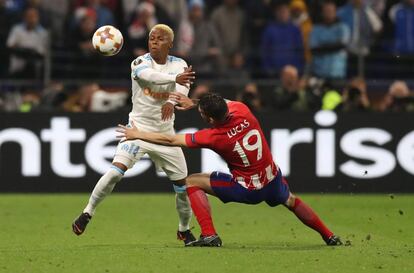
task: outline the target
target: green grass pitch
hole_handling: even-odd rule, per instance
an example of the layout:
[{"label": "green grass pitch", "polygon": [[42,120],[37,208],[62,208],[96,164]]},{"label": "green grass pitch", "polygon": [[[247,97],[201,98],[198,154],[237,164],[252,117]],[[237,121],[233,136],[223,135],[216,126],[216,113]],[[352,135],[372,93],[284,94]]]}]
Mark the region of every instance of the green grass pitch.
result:
[{"label": "green grass pitch", "polygon": [[[28,195],[2,194],[0,198],[0,272],[20,273],[79,272],[112,272],[116,273],[127,272],[161,273],[166,272],[250,272],[304,272],[308,273],[317,272],[377,272],[414,273],[414,195],[326,195],[302,195],[302,199],[312,206],[331,229],[345,241],[350,240],[351,246],[329,247],[324,245],[318,234],[304,226],[293,214],[283,207],[270,208],[264,204],[253,206],[238,204],[223,204],[210,196],[216,227],[225,245],[221,248],[185,248],[175,238],[177,221],[173,194],[113,194],[102,203],[85,233],[78,237],[71,233],[70,223],[80,212],[88,198],[87,194],[52,194]],[[198,225],[193,218],[194,232],[199,235]]]}]

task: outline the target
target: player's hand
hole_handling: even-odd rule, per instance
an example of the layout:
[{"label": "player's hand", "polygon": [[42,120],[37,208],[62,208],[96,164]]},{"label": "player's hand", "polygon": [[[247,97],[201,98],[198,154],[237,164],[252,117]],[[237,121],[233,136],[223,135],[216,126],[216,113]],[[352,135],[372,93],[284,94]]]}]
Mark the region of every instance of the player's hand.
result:
[{"label": "player's hand", "polygon": [[178,110],[184,110],[182,111],[188,110],[195,107],[197,105],[194,101],[183,94],[178,92],[171,92],[169,98],[169,100],[176,102],[178,104],[174,107]]},{"label": "player's hand", "polygon": [[180,84],[181,85],[189,87],[194,82],[195,78],[195,73],[196,72],[192,71],[192,67],[191,65],[183,70],[185,71],[181,73],[176,76],[176,83]]},{"label": "player's hand", "polygon": [[121,142],[128,140],[137,139],[138,137],[139,132],[135,125],[133,124],[132,123],[132,127],[129,127],[124,125],[118,124],[118,129],[117,127],[116,132],[120,133],[116,136],[116,138],[121,140]]},{"label": "player's hand", "polygon": [[167,102],[162,106],[161,111],[161,117],[163,121],[167,121],[167,120],[171,119],[174,112],[174,106],[171,102]]}]

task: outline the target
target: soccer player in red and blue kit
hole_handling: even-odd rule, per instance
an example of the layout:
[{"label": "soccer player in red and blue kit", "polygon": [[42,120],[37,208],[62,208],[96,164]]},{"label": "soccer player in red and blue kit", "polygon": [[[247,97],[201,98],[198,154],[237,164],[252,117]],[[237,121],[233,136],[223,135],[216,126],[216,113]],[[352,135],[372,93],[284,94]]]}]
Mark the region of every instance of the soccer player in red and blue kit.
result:
[{"label": "soccer player in red and blue kit", "polygon": [[[272,207],[282,204],[290,210],[306,225],[319,233],[327,245],[338,245],[342,244],[339,238],[330,231],[311,208],[300,199],[289,191],[289,186],[283,178],[281,170],[273,160],[270,150],[259,123],[247,106],[239,102],[227,101],[217,94],[208,93],[201,98],[198,103],[198,109],[203,119],[213,127],[190,134],[169,135],[157,133],[139,131],[135,127],[129,128],[121,125],[117,131],[121,133],[120,137],[127,139],[138,139],[162,145],[195,148],[208,148],[216,152],[227,162],[232,175],[219,172],[192,174],[186,178],[187,191],[193,211],[201,228],[201,234],[200,238],[185,245],[187,246],[221,246],[222,242],[213,225],[210,206],[207,198],[206,193],[218,197],[223,203],[232,202],[251,204],[257,204],[263,201]],[[176,93],[174,99],[180,104],[182,111],[197,105],[186,97]]]}]

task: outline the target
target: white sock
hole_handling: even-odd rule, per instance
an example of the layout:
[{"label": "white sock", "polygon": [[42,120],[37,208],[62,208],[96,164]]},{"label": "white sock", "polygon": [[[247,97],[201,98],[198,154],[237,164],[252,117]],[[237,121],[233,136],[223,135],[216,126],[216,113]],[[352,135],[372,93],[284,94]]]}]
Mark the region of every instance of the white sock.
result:
[{"label": "white sock", "polygon": [[123,171],[117,168],[112,168],[106,172],[99,180],[96,185],[89,199],[89,201],[83,212],[85,212],[92,216],[94,215],[96,208],[101,201],[109,194],[113,191],[115,184],[121,180],[124,175],[120,173]]},{"label": "white sock", "polygon": [[186,191],[182,192],[177,192],[176,195],[176,208],[178,213],[179,219],[179,225],[178,230],[181,231],[185,231],[189,229],[190,229],[190,222],[192,214],[192,211],[189,199],[187,195]]}]

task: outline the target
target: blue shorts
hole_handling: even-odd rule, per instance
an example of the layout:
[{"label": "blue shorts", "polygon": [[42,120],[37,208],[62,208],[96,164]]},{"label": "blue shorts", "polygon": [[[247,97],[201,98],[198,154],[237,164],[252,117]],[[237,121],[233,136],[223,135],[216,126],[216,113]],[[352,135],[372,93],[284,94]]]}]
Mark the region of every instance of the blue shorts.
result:
[{"label": "blue shorts", "polygon": [[232,202],[251,204],[257,204],[264,201],[270,206],[273,207],[286,202],[289,196],[289,186],[282,178],[282,174],[279,169],[277,176],[260,190],[249,190],[240,185],[233,177],[234,176],[216,171],[210,175],[210,184],[215,194],[223,203]]}]

